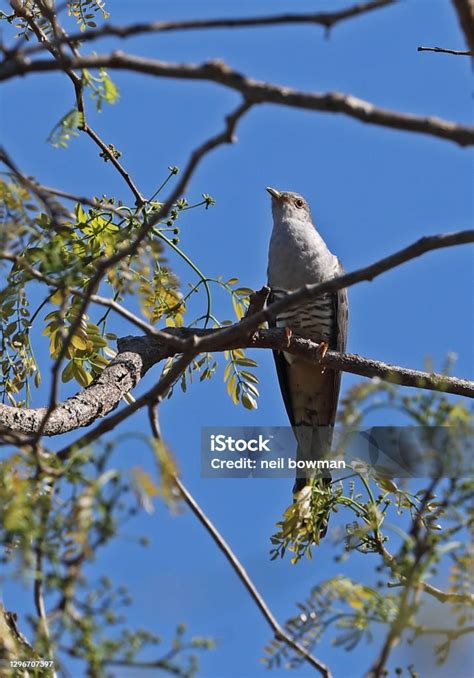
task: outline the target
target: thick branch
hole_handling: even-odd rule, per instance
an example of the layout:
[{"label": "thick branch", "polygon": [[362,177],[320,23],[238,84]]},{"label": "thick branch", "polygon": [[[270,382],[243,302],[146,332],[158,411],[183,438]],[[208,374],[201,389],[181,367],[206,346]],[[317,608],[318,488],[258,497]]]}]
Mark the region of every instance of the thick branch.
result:
[{"label": "thick branch", "polygon": [[[10,668],[10,662],[20,659],[38,661],[39,658],[25,637],[20,631],[17,625],[17,615],[13,612],[7,611],[0,602],[0,655],[2,667],[0,669],[0,678],[7,678],[12,675]],[[26,670],[17,669],[17,675],[22,678],[29,678],[32,672]]]},{"label": "thick branch", "polygon": [[[202,330],[191,328],[175,328],[166,330],[173,338],[190,339],[198,336],[195,346],[205,351],[206,341],[212,342],[214,352],[238,348],[252,348],[283,349],[289,353],[302,356],[311,361],[317,361],[326,367],[369,377],[375,377],[402,385],[443,391],[474,398],[474,382],[400,367],[350,354],[342,354],[329,350],[321,360],[318,351],[318,344],[296,336],[288,337],[284,330],[260,330],[251,338],[244,332],[231,341],[226,340],[216,341],[221,330]],[[153,365],[177,354],[177,349],[163,340],[162,336],[126,337],[119,341],[119,353],[96,381],[83,391],[57,406],[51,414],[43,433],[49,436],[58,435],[88,425],[116,408],[125,394],[135,387],[141,378]],[[0,404],[0,422],[7,428],[20,433],[34,433],[38,428],[45,414],[45,408],[19,409]],[[138,410],[135,402],[131,407]],[[243,322],[233,327],[243,326]]]},{"label": "thick branch", "polygon": [[[95,263],[96,270],[88,282],[81,296],[82,302],[63,342],[61,349],[52,369],[52,385],[48,408],[40,408],[43,414],[39,424],[34,426],[36,443],[43,434],[47,436],[48,424],[51,416],[56,409],[57,400],[56,396],[60,366],[70,343],[80,324],[82,318],[95,292],[106,272],[111,268],[127,257],[135,255],[141,244],[152,230],[153,226],[166,217],[173,205],[185,190],[196,168],[206,154],[224,143],[233,143],[235,139],[235,130],[240,119],[248,111],[252,104],[245,99],[236,109],[225,118],[225,126],[223,131],[209,138],[193,151],[179,181],[165,202],[154,214],[143,216],[143,222],[133,239],[119,247],[111,255],[98,258]],[[75,428],[85,424],[77,424]],[[36,415],[32,418],[36,420]]]},{"label": "thick branch", "polygon": [[[279,339],[270,331],[254,333],[261,323],[272,318],[288,308],[299,305],[324,293],[333,292],[365,280],[369,280],[428,251],[444,247],[474,242],[474,230],[422,238],[411,245],[366,267],[319,284],[307,285],[272,304],[267,308],[246,317],[240,322],[230,327],[214,330],[181,329],[169,330],[174,348],[164,341],[163,333],[158,337],[132,338],[133,346],[126,338],[119,343],[119,354],[90,387],[55,407],[22,410],[0,404],[0,424],[14,431],[31,434],[40,430],[43,435],[58,435],[90,424],[116,407],[122,397],[134,387],[145,372],[158,361],[176,354],[176,333],[187,333],[189,344],[185,349],[197,353],[205,351],[219,351],[242,347],[282,349],[318,359],[317,344],[293,337],[289,340],[285,332]],[[344,355],[329,351],[320,363],[331,368],[368,376],[376,376],[402,384],[444,391],[474,397],[474,383],[442,375],[435,375],[388,365],[356,356]]]},{"label": "thick branch", "polygon": [[374,104],[351,95],[336,92],[328,93],[303,92],[286,87],[255,80],[233,70],[223,62],[217,60],[204,63],[200,65],[171,63],[118,52],[110,54],[71,58],[61,65],[56,60],[40,59],[32,61],[20,54],[4,60],[0,66],[0,81],[29,73],[50,72],[66,68],[80,69],[82,68],[93,69],[101,67],[133,71],[157,77],[211,81],[240,92],[246,99],[255,103],[269,103],[322,112],[339,113],[355,118],[363,122],[390,128],[425,134],[452,141],[462,146],[474,145],[474,128],[434,117],[423,117],[376,107]]}]

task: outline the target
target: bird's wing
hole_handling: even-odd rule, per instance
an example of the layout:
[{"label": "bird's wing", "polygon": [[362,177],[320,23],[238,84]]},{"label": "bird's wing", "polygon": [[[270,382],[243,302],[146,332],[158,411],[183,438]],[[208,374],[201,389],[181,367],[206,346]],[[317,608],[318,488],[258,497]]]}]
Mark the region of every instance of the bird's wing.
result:
[{"label": "bird's wing", "polygon": [[[334,293],[333,297],[335,324],[333,340],[330,345],[330,348],[339,352],[344,352],[346,348],[348,327],[348,300],[347,289],[345,288]],[[333,411],[330,424],[334,424],[336,417],[336,411],[338,402],[341,378],[341,372],[336,370],[330,370],[333,376]],[[340,275],[345,271],[339,263]]]},{"label": "bird's wing", "polygon": [[[289,367],[282,351],[278,350],[274,350],[273,355],[276,367],[279,384],[288,418],[292,426],[295,426],[294,413],[287,369]],[[271,291],[267,302],[270,306],[275,300],[272,292]],[[272,318],[269,322],[269,327],[276,328],[276,319]]]},{"label": "bird's wing", "polygon": [[[288,417],[292,426],[303,424],[325,426],[332,426],[335,422],[341,377],[340,371],[332,370],[322,371],[319,365],[310,365],[305,361],[296,361],[290,366],[282,351],[273,351],[280,388]],[[334,331],[329,344],[330,349],[343,352],[346,346],[348,321],[348,301],[346,289],[342,289],[332,295],[333,311],[335,320]],[[308,411],[308,405],[317,394],[325,397],[319,397],[317,405],[317,417],[308,420],[303,411]],[[276,327],[276,319],[269,322],[270,327]],[[271,304],[274,299],[271,294],[267,303]]]}]

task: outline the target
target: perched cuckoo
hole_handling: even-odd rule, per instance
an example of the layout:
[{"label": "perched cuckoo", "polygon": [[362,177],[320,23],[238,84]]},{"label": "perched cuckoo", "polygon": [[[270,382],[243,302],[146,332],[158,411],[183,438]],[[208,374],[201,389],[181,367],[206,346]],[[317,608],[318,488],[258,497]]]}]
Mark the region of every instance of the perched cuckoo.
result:
[{"label": "perched cuckoo", "polygon": [[[296,193],[281,191],[268,187],[272,202],[273,226],[269,249],[268,272],[268,283],[271,290],[270,303],[307,284],[319,283],[340,275],[343,270],[338,258],[332,254],[313,224],[311,213],[306,200]],[[273,351],[284,403],[298,442],[297,458],[303,460],[324,458],[330,448],[340,386],[340,373],[331,369],[324,370],[321,365],[281,351]],[[323,354],[328,348],[344,352],[346,342],[348,319],[348,305],[346,289],[330,294],[321,295],[300,306],[290,308],[278,315],[273,324],[279,327],[286,326],[295,334],[319,343]],[[306,485],[305,471],[298,472],[293,492],[297,493]],[[327,482],[330,477],[327,471],[319,475]]]}]

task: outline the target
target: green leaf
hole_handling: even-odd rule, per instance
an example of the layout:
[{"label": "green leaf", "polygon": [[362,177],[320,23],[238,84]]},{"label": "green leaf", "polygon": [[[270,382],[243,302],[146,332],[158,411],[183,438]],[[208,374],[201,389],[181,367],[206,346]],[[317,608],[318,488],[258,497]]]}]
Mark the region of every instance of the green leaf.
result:
[{"label": "green leaf", "polygon": [[227,390],[228,394],[232,397],[233,393],[235,390],[236,375],[234,372],[227,383]]},{"label": "green leaf", "polygon": [[223,375],[224,382],[228,382],[227,381],[232,371],[233,366],[232,362],[229,362],[226,367],[224,371],[224,377]]},{"label": "green leaf", "polygon": [[75,377],[75,365],[73,360],[72,360],[68,362],[66,366],[62,372],[61,379],[63,383],[69,382],[69,381]]},{"label": "green leaf", "polygon": [[234,361],[240,366],[257,367],[258,365],[256,361],[252,359],[246,357],[244,358],[238,358]]}]

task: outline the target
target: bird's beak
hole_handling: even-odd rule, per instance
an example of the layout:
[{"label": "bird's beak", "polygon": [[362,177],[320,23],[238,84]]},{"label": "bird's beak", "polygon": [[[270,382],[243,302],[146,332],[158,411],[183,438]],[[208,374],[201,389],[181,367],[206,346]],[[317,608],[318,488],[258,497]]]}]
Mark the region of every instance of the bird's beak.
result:
[{"label": "bird's beak", "polygon": [[278,200],[281,199],[281,192],[271,187],[266,187],[266,191],[274,198]]}]

